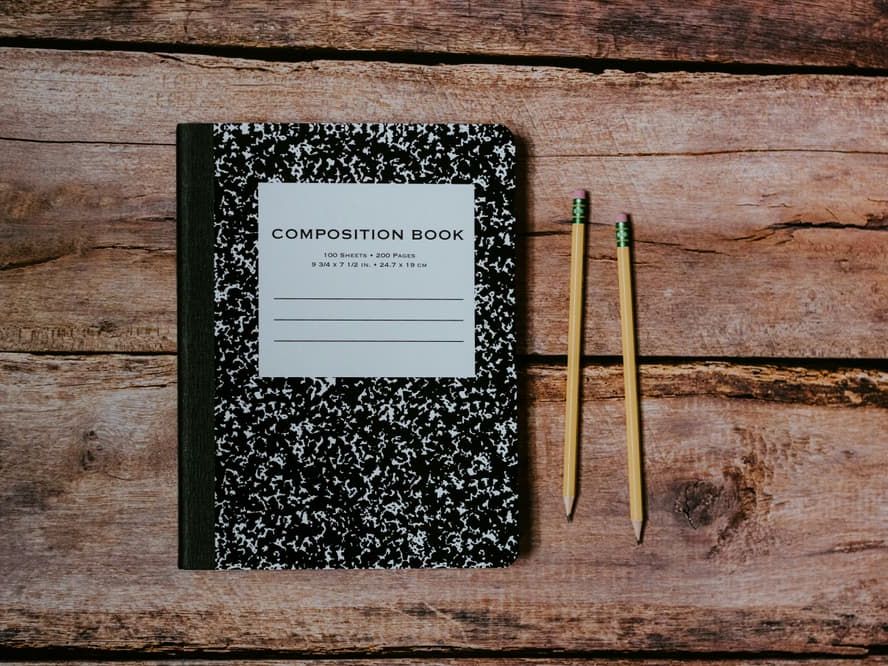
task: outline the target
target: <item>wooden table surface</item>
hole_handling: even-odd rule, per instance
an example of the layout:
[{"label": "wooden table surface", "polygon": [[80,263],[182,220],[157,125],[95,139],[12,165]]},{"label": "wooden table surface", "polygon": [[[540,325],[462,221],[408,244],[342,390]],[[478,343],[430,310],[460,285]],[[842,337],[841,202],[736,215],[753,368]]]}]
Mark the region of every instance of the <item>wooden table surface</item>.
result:
[{"label": "wooden table surface", "polygon": [[[11,0],[0,4],[0,602],[0,659],[33,661],[286,660],[318,664],[552,664],[745,661],[790,664],[888,664],[888,45],[888,4],[884,0],[708,1],[312,2],[307,3]],[[211,572],[177,570],[175,125],[181,121],[505,122],[520,141],[522,548],[518,563],[504,570]],[[628,520],[613,218],[623,208],[634,214],[648,525],[644,544],[636,547]],[[574,522],[564,521],[560,486],[566,334],[569,191],[590,189],[580,492]]]}]

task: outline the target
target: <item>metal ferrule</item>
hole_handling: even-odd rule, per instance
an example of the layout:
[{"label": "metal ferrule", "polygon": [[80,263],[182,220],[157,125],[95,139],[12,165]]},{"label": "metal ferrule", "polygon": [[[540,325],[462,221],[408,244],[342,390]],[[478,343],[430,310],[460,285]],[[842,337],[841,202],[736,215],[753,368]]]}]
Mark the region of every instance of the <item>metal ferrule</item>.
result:
[{"label": "metal ferrule", "polygon": [[617,247],[629,247],[630,243],[630,234],[629,223],[622,221],[615,223],[616,235],[616,241]]},{"label": "metal ferrule", "polygon": [[581,198],[575,198],[573,201],[573,210],[572,208],[573,215],[572,224],[585,224],[586,220],[586,200]]}]

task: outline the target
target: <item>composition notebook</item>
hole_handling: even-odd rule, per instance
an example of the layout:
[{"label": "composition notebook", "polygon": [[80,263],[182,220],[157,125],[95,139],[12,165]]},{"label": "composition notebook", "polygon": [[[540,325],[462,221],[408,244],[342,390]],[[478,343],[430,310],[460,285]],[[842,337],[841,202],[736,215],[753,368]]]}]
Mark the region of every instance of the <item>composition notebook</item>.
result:
[{"label": "composition notebook", "polygon": [[493,567],[509,565],[517,555],[517,382],[515,352],[515,143],[507,128],[497,125],[436,124],[187,124],[178,127],[179,561],[182,568],[215,569]]}]

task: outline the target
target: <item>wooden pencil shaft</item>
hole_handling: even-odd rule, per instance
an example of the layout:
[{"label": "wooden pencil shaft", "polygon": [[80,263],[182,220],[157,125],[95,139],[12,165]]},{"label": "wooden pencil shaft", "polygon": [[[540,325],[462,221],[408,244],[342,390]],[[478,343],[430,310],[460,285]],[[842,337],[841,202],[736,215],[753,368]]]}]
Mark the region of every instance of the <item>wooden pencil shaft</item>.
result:
[{"label": "wooden pencil shaft", "polygon": [[637,373],[635,347],[634,321],[630,247],[626,246],[617,247],[618,280],[621,322],[621,337],[624,372],[626,433],[627,449],[627,460],[630,500],[630,517],[632,521],[643,521],[643,515],[640,448],[639,415],[637,387]]},{"label": "wooden pencil shaft", "polygon": [[578,434],[580,361],[582,329],[584,240],[585,224],[572,224],[571,257],[569,284],[568,351],[565,426],[563,483],[563,496],[572,499],[576,494],[577,435]]}]

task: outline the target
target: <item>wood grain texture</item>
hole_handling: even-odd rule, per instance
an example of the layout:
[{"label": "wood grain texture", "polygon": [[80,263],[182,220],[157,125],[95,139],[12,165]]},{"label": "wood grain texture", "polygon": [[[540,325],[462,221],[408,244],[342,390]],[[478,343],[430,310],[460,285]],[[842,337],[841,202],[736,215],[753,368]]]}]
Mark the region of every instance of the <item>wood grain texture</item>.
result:
[{"label": "wood grain texture", "polygon": [[880,67],[888,67],[888,6],[880,0],[851,0],[839,3],[822,0],[795,0],[788,2],[754,0],[726,3],[715,0],[651,3],[640,0],[602,1],[534,0],[507,3],[484,0],[397,2],[378,0],[335,2],[294,2],[269,4],[248,0],[223,3],[201,2],[81,0],[66,3],[55,0],[8,0],[0,6],[0,36],[33,38],[179,45],[261,47],[334,50],[638,60]]},{"label": "wood grain texture", "polygon": [[563,354],[566,346],[569,191],[581,185],[591,190],[591,225],[587,233],[586,355],[619,355],[613,216],[624,208],[634,214],[639,353],[645,355],[786,357],[886,357],[888,338],[874,334],[888,322],[888,232],[888,137],[885,120],[888,81],[867,77],[587,74],[570,69],[492,66],[413,66],[352,62],[270,63],[200,56],[0,49],[0,86],[7,95],[0,109],[0,285],[7,308],[0,329],[0,349],[31,351],[173,351],[175,347],[175,123],[186,121],[236,120],[319,121],[462,121],[507,123],[519,138],[525,168],[520,186],[522,351],[532,354]]},{"label": "wood grain texture", "polygon": [[291,656],[542,650],[667,650],[770,651],[858,654],[888,642],[888,583],[886,441],[888,430],[888,372],[856,369],[823,370],[716,363],[641,366],[641,382],[649,519],[644,545],[636,547],[627,516],[620,368],[594,365],[584,368],[584,415],[579,499],[573,523],[565,523],[560,490],[564,374],[562,367],[533,365],[522,372],[523,432],[522,555],[514,566],[504,570],[205,572],[176,570],[176,403],[174,356],[4,354],[0,359],[0,471],[0,580],[0,640],[10,648],[169,651],[286,651]]}]

